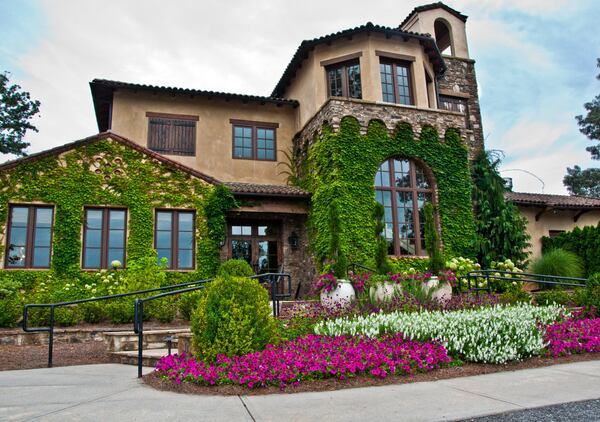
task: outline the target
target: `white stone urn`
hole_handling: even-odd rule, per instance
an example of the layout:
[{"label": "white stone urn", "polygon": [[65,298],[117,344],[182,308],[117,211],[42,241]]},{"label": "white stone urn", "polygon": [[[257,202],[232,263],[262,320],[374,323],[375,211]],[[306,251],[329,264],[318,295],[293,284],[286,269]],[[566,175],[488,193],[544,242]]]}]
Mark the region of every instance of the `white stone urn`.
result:
[{"label": "white stone urn", "polygon": [[401,285],[387,281],[383,283],[379,283],[375,286],[371,286],[369,289],[369,296],[372,302],[382,303],[383,302],[391,301],[391,300],[396,292],[401,293]]},{"label": "white stone urn", "polygon": [[350,281],[343,279],[339,279],[337,282],[337,287],[330,291],[322,290],[320,296],[321,304],[328,307],[346,307],[355,300],[356,296],[354,289]]},{"label": "white stone urn", "polygon": [[424,289],[428,290],[432,289],[434,290],[432,294],[431,298],[444,304],[450,300],[452,296],[452,285],[448,282],[443,282],[440,285],[440,279],[436,276],[431,276],[429,280],[424,283]]}]

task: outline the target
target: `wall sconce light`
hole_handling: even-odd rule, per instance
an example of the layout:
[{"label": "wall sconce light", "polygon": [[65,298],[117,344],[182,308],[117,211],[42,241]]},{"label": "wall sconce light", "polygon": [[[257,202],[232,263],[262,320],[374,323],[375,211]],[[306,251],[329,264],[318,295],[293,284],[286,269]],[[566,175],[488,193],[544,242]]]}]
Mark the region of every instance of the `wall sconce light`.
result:
[{"label": "wall sconce light", "polygon": [[221,249],[225,246],[226,240],[225,238],[224,238],[220,240],[219,243],[219,249]]},{"label": "wall sconce light", "polygon": [[297,233],[296,232],[292,232],[288,238],[288,240],[289,244],[293,250],[296,250],[298,248],[299,244],[299,237]]}]

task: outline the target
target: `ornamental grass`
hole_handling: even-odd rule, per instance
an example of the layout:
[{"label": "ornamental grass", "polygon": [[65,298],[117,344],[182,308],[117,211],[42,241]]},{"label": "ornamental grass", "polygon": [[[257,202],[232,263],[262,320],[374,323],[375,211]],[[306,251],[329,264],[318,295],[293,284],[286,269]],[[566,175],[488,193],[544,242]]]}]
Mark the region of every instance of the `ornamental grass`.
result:
[{"label": "ornamental grass", "polygon": [[344,379],[360,375],[384,378],[390,375],[412,375],[417,372],[423,372],[446,365],[452,361],[443,346],[436,342],[421,342],[406,340],[400,334],[376,338],[344,336],[331,337],[310,335],[290,341],[285,341],[276,346],[270,345],[263,351],[230,358],[219,354],[214,365],[209,365],[185,355],[174,355],[163,357],[156,365],[156,372],[165,379],[174,380],[177,384],[186,383],[195,383],[203,385],[237,385],[253,388],[272,385],[282,388],[288,385],[298,385],[301,381],[331,378]]},{"label": "ornamental grass", "polygon": [[563,322],[558,322],[546,326],[546,330],[544,336],[545,341],[548,342],[546,355],[554,357],[580,353],[589,353],[600,352],[600,318],[593,318],[591,319],[568,319]]}]

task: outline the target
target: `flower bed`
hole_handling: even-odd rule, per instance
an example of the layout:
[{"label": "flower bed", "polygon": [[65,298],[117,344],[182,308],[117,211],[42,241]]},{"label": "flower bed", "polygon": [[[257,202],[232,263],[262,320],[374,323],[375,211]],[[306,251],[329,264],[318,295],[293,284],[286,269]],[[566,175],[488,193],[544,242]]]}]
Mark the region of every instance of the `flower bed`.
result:
[{"label": "flower bed", "polygon": [[383,378],[391,374],[406,374],[411,375],[418,371],[427,371],[452,362],[444,347],[436,342],[419,342],[406,340],[400,335],[383,336],[377,339],[360,336],[356,337],[345,336],[329,337],[310,335],[291,341],[285,341],[276,346],[270,345],[263,351],[230,358],[220,354],[214,365],[208,365],[191,357],[174,355],[163,357],[156,365],[156,371],[161,376],[177,383],[190,382],[205,385],[216,385],[223,384],[242,385],[250,388],[271,385],[283,387],[290,384],[297,385],[300,381],[335,377],[341,379],[358,375],[367,375]]},{"label": "flower bed", "polygon": [[513,360],[518,360],[541,353],[545,343],[539,324],[549,324],[560,318],[566,312],[562,306],[554,305],[546,307],[538,307],[526,304],[514,306],[497,306],[485,308],[447,312],[436,311],[432,312],[407,313],[395,312],[387,314],[382,313],[350,318],[346,317],[320,322],[314,328],[315,334],[332,336],[347,335],[363,335],[375,337],[387,334],[403,333],[406,338],[419,341],[437,340],[443,342],[449,352],[472,362],[503,363]]},{"label": "flower bed", "polygon": [[600,318],[595,318],[591,319],[568,319],[563,322],[554,323],[547,326],[544,338],[548,343],[547,350],[547,355],[555,357],[577,353],[592,352],[600,352]]}]

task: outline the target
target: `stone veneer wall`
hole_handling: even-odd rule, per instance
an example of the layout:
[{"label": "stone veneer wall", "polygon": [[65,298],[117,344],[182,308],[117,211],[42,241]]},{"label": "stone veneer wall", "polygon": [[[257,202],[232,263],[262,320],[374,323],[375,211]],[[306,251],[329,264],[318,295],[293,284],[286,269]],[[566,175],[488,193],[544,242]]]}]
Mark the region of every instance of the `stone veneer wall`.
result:
[{"label": "stone veneer wall", "polygon": [[450,111],[434,109],[425,109],[386,103],[379,103],[360,100],[336,99],[328,100],[315,115],[294,138],[294,160],[299,169],[306,159],[310,145],[320,134],[324,124],[330,125],[334,131],[338,130],[341,119],[346,116],[353,116],[359,121],[362,133],[366,133],[367,126],[371,120],[382,120],[389,131],[393,132],[399,123],[406,122],[412,126],[414,133],[418,136],[423,126],[434,126],[442,136],[448,128],[457,128],[460,132],[462,138],[469,148],[469,156],[472,160],[477,152],[481,147],[477,137],[473,130],[465,128],[465,116],[460,113]]},{"label": "stone veneer wall", "polygon": [[452,57],[443,57],[447,66],[447,70],[443,77],[437,81],[439,90],[446,90],[469,95],[467,101],[468,105],[469,121],[471,130],[467,131],[470,159],[474,158],[478,152],[484,149],[484,142],[476,76],[475,71],[475,60]]}]

